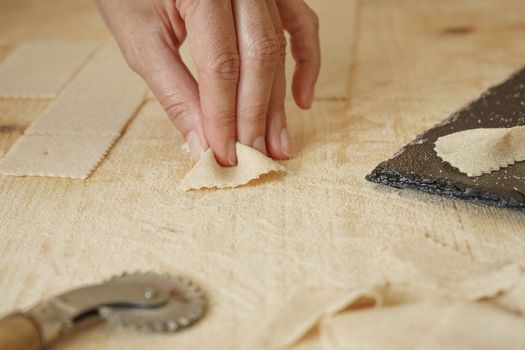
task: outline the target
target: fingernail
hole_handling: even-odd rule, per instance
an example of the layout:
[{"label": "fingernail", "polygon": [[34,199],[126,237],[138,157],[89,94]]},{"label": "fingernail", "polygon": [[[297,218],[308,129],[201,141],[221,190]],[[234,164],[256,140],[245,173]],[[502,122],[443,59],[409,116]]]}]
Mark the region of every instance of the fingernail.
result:
[{"label": "fingernail", "polygon": [[267,153],[266,144],[264,136],[259,136],[253,141],[252,146],[255,150],[256,149],[265,155],[267,155]]},{"label": "fingernail", "polygon": [[308,104],[308,108],[310,108],[313,104],[315,96],[315,93],[313,89],[309,91],[307,102]]},{"label": "fingernail", "polygon": [[228,144],[227,155],[228,161],[231,166],[235,166],[237,164],[236,147],[236,143],[235,139],[231,139]]},{"label": "fingernail", "polygon": [[199,161],[202,151],[202,145],[201,147],[200,139],[196,131],[192,131],[187,134],[186,138],[190,151],[192,157],[195,161]]},{"label": "fingernail", "polygon": [[287,128],[283,128],[280,135],[281,151],[288,157],[292,156],[291,155],[291,145],[290,138],[288,133]]}]

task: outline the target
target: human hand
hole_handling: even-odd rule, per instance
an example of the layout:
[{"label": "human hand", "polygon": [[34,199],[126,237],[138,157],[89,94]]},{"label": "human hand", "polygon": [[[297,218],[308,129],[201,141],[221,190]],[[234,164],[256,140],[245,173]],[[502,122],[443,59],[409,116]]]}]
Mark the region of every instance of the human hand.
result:
[{"label": "human hand", "polygon": [[[186,139],[194,159],[198,159],[203,150],[211,147],[218,162],[226,167],[237,164],[235,144],[237,140],[277,159],[288,159],[291,151],[290,139],[286,127],[285,104],[285,71],[284,62],[286,41],[283,30],[287,30],[291,35],[291,50],[296,63],[292,86],[293,96],[298,106],[307,110],[313,102],[315,84],[320,70],[320,53],[317,15],[301,0],[96,0],[98,7],[132,69],[144,78],[176,127]],[[198,84],[177,52],[187,36],[198,74]]]}]

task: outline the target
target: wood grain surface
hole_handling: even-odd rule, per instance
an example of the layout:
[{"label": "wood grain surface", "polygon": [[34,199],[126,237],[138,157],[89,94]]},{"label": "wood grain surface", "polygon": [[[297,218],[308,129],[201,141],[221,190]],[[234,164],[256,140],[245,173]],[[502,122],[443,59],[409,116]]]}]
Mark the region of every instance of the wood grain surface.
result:
[{"label": "wood grain surface", "polygon": [[[318,100],[310,111],[302,111],[289,102],[286,109],[296,157],[284,163],[291,175],[269,177],[239,189],[183,193],[176,187],[192,164],[180,147],[184,143],[154,99],[145,103],[105,159],[88,180],[0,176],[0,313],[7,313],[80,284],[96,282],[123,271],[148,270],[189,275],[202,285],[211,298],[210,312],[199,325],[175,335],[149,335],[102,325],[77,333],[58,344],[55,349],[242,349],[253,333],[283,306],[287,298],[305,286],[350,287],[399,272],[398,268],[383,258],[385,249],[399,241],[425,239],[450,248],[477,263],[515,262],[525,268],[525,216],[521,213],[373,185],[363,178],[376,164],[395,153],[401,146],[525,64],[525,3],[521,0],[424,0],[310,0],[322,15],[325,71],[319,89],[333,93]],[[104,40],[109,35],[90,0],[5,0],[0,2],[0,60],[23,40],[48,39]],[[0,156],[2,156],[50,101],[46,100],[0,100]],[[350,2],[353,6],[346,25],[331,21],[343,21]],[[337,31],[352,27],[352,36]],[[347,90],[341,97],[340,86]]]}]

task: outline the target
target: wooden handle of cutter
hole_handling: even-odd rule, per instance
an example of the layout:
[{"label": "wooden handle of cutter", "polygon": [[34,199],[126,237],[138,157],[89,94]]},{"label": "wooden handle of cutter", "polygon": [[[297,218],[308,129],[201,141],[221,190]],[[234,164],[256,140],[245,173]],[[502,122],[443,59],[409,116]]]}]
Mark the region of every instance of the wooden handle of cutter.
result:
[{"label": "wooden handle of cutter", "polygon": [[43,348],[39,330],[32,320],[22,314],[12,314],[0,320],[0,350],[42,350]]}]

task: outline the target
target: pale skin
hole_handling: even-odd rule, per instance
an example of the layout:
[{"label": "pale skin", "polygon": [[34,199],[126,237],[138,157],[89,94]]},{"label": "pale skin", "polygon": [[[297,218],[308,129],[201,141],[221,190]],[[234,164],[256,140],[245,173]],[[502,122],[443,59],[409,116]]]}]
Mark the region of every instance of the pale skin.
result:
[{"label": "pale skin", "polygon": [[[296,63],[292,85],[293,98],[300,108],[309,109],[313,103],[315,86],[320,68],[320,50],[317,15],[301,0],[96,0],[101,13],[119,45],[129,65],[146,81],[176,127],[187,141],[193,158],[197,161],[204,150],[211,148],[218,162],[225,167],[237,165],[235,146],[237,141],[250,146],[275,159],[288,159],[292,153],[290,137],[286,127],[285,102],[286,83],[284,62],[286,41],[284,30],[291,34],[291,51]],[[197,81],[191,74],[182,60],[178,50],[186,37],[197,69]]]}]

